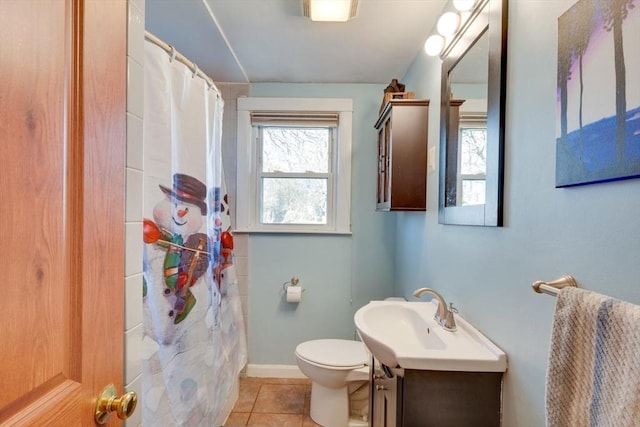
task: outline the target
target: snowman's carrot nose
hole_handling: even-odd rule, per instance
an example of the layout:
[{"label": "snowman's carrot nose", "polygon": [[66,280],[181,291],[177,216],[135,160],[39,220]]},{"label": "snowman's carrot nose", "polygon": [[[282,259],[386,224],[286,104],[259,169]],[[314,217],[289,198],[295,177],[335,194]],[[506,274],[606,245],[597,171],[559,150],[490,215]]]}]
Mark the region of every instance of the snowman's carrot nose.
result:
[{"label": "snowman's carrot nose", "polygon": [[180,218],[184,217],[187,213],[188,212],[185,208],[185,210],[178,210],[177,213]]}]

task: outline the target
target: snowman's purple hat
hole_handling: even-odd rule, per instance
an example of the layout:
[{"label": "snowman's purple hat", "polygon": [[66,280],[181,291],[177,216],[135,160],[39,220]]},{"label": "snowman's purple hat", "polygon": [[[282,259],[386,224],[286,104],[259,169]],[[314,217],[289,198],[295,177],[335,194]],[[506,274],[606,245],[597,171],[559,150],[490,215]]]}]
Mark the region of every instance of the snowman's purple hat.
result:
[{"label": "snowman's purple hat", "polygon": [[207,206],[205,201],[206,195],[206,186],[200,181],[192,176],[176,173],[173,177],[173,190],[162,185],[159,185],[160,189],[166,194],[171,196],[183,202],[194,204],[200,208],[202,215],[207,215]]}]

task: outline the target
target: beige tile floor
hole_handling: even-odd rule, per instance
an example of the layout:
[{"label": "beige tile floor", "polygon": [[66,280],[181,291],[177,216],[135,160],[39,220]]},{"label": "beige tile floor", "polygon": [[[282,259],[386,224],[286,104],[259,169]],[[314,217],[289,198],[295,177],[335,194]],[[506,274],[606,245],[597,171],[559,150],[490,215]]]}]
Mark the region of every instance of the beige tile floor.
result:
[{"label": "beige tile floor", "polygon": [[256,378],[242,377],[240,381],[240,388],[239,397],[224,427],[256,426],[265,427],[320,427],[309,416],[310,406],[311,384],[309,380],[305,379],[263,378]]}]

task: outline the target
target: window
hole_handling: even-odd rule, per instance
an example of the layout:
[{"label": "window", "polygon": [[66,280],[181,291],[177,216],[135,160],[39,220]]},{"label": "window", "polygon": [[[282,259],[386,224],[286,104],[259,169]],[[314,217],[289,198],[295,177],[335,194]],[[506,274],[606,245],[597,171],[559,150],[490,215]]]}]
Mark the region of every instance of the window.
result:
[{"label": "window", "polygon": [[238,198],[236,217],[237,231],[262,232],[334,233],[350,233],[350,178],[352,102],[348,99],[239,98],[238,103]]},{"label": "window", "polygon": [[462,115],[459,126],[460,156],[459,161],[460,179],[458,180],[460,187],[457,193],[459,196],[458,205],[462,206],[484,204],[485,202],[486,184],[486,139],[487,135],[486,120],[486,115],[477,116],[467,115]]},{"label": "window", "polygon": [[258,141],[258,170],[256,184],[259,200],[258,206],[259,222],[263,224],[294,224],[307,225],[328,223],[328,210],[330,205],[332,189],[330,184],[333,167],[329,160],[336,127],[305,127],[288,125],[270,126],[257,125]]}]

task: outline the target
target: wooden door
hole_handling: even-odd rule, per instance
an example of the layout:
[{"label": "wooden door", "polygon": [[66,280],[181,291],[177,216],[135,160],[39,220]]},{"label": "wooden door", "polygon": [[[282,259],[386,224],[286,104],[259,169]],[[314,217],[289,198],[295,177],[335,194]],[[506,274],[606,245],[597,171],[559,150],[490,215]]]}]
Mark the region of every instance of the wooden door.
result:
[{"label": "wooden door", "polygon": [[0,331],[0,426],[92,426],[96,397],[109,382],[122,390],[123,327],[125,134],[126,130],[126,0],[0,0],[0,243],[0,255],[3,323]]}]

